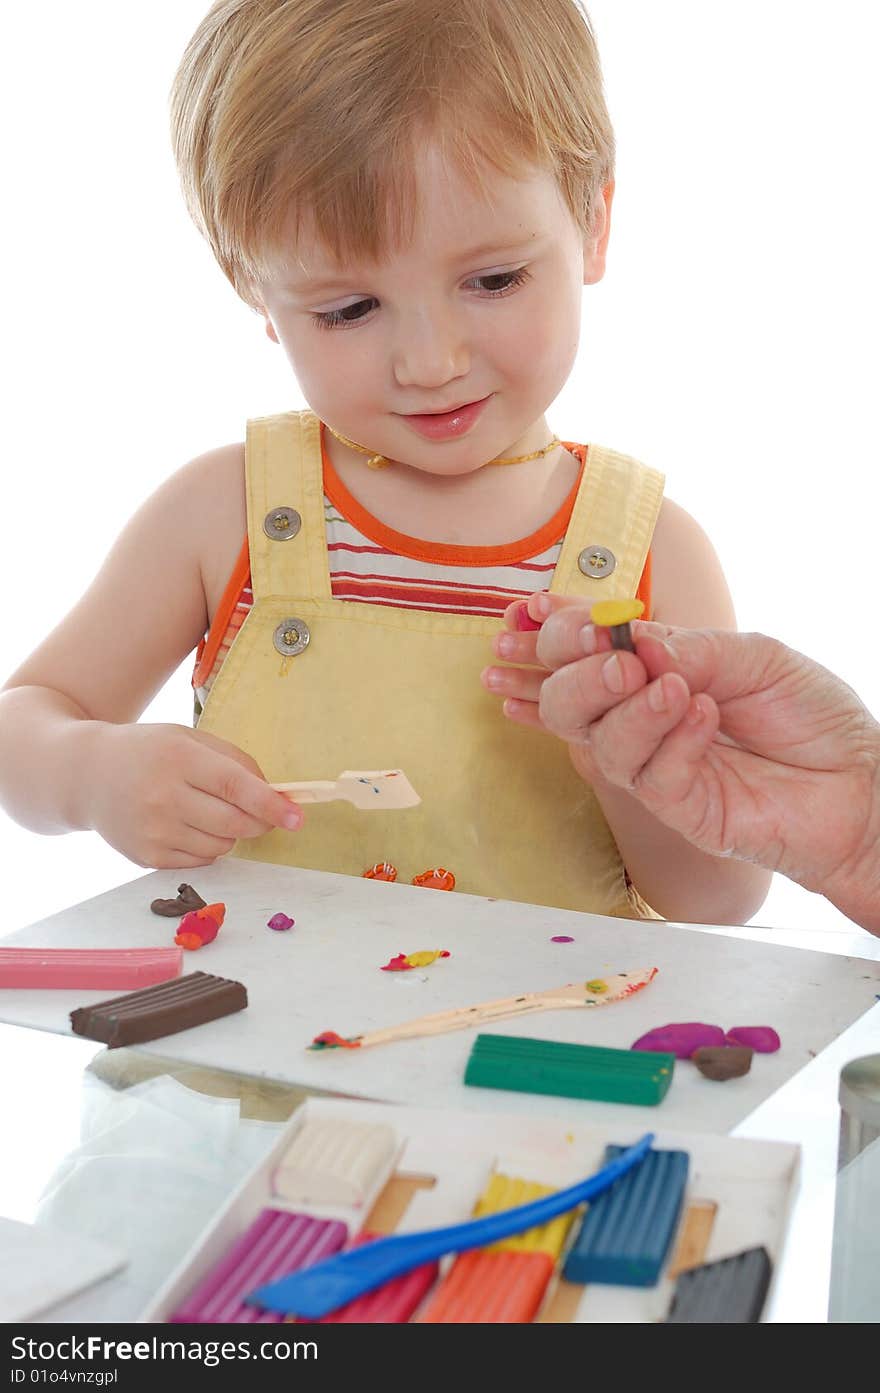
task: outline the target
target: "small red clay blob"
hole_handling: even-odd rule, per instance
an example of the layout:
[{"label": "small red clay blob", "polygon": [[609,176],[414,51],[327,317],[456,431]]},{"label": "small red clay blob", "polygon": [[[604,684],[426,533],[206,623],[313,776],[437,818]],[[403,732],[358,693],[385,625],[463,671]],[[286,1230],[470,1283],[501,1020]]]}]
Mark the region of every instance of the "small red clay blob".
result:
[{"label": "small red clay blob", "polygon": [[515,629],[520,632],[540,630],[542,626],[541,621],[534,620],[528,612],[528,600],[524,600],[518,604],[514,614],[514,621]]},{"label": "small red clay blob", "polygon": [[188,913],[181,919],[174,942],[187,950],[196,950],[215,939],[225,917],[225,904],[218,902]]},{"label": "small red clay blob", "polygon": [[412,883],[416,886],[446,891],[452,891],[455,887],[455,877],[453,872],[441,867],[424,871],[424,872],[414,877]]},{"label": "small red clay blob", "polygon": [[328,1048],[340,1048],[355,1049],[360,1047],[360,1042],[356,1039],[347,1039],[331,1031],[326,1031],[313,1038],[313,1046]]},{"label": "small red clay blob", "polygon": [[375,863],[372,867],[366,870],[362,874],[362,878],[366,878],[391,882],[395,882],[398,874],[397,869],[390,863],[384,861]]}]

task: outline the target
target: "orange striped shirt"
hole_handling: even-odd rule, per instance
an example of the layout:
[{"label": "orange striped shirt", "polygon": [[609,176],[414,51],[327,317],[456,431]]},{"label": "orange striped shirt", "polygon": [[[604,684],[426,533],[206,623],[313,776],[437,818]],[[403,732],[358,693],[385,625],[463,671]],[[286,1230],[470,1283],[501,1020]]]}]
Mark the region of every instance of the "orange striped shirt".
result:
[{"label": "orange striped shirt", "polygon": [[[587,450],[585,446],[565,442],[582,467],[564,503],[547,523],[530,535],[506,545],[470,546],[423,541],[391,529],[366,510],[346,489],[324,451],[324,506],[326,537],[332,596],[341,600],[447,613],[501,617],[510,603],[550,586],[577,494]],[[208,632],[198,647],[192,681],[198,714],[253,601],[247,537]],[[650,554],[637,592],[650,614]]]}]

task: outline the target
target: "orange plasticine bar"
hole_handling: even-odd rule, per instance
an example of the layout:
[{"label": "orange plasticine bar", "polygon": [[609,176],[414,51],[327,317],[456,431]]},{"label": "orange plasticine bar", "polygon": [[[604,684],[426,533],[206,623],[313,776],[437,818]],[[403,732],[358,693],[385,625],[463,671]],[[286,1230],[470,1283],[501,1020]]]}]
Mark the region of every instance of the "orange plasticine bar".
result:
[{"label": "orange plasticine bar", "polygon": [[182,968],[183,949],[177,947],[128,949],[0,948],[0,988],[73,989],[135,988],[158,984],[179,976]]},{"label": "orange plasticine bar", "polygon": [[540,1306],[554,1269],[553,1259],[547,1252],[520,1252],[477,1249],[458,1256],[448,1274],[441,1282],[418,1318],[418,1323],[527,1323],[533,1320]]}]

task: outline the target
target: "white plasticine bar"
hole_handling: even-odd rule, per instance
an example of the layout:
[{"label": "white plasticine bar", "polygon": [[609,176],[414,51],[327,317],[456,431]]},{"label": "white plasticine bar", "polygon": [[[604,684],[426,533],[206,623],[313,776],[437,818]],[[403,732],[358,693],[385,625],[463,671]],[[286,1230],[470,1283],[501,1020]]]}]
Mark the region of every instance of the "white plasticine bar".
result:
[{"label": "white plasticine bar", "polygon": [[362,1206],[382,1172],[390,1166],[399,1144],[395,1133],[387,1124],[353,1122],[346,1119],[311,1119],[306,1122],[279,1163],[273,1178],[274,1193],[285,1201],[305,1204]]}]

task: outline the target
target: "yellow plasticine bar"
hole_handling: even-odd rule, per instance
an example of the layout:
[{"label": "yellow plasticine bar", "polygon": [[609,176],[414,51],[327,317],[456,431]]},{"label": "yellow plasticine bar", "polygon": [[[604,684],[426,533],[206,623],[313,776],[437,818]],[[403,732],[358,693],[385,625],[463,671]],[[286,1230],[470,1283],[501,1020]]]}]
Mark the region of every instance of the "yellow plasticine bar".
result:
[{"label": "yellow plasticine bar", "polygon": [[[552,1187],[508,1176],[494,1171],[474,1210],[475,1218],[512,1208],[554,1192]],[[556,1262],[559,1258],[574,1215],[573,1211],[559,1216],[545,1224],[493,1244],[487,1251],[543,1252]]]}]

